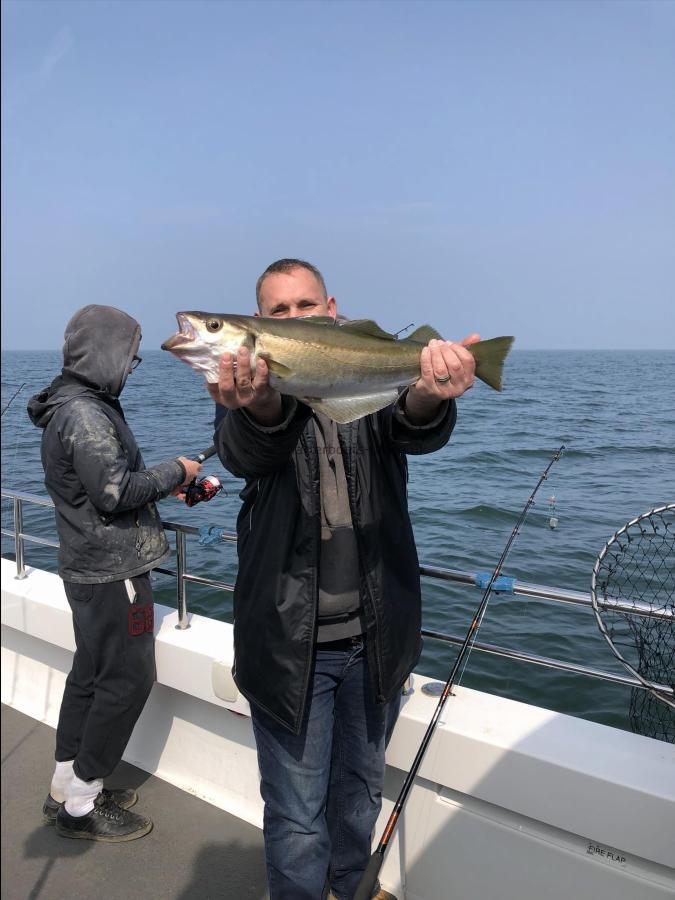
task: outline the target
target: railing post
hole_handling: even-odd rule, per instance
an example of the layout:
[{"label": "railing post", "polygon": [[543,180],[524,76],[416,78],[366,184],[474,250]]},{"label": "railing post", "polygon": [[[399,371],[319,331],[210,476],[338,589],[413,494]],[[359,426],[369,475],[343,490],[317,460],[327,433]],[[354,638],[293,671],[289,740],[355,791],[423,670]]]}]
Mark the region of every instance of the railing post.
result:
[{"label": "railing post", "polygon": [[15,578],[20,580],[26,578],[24,559],[23,524],[22,513],[22,502],[20,498],[14,496],[13,501],[13,512],[15,540],[15,556],[17,571]]},{"label": "railing post", "polygon": [[186,536],[184,532],[180,531],[176,531],[176,564],[177,586],[177,600],[178,622],[176,629],[184,630],[190,627],[187,609],[185,573],[186,543]]}]

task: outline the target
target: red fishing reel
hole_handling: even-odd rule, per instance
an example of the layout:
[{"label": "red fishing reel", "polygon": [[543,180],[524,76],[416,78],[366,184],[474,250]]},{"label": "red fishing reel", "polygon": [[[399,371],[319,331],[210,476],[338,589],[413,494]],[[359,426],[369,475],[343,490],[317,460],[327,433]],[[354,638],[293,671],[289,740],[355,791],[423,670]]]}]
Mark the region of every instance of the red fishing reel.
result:
[{"label": "red fishing reel", "polygon": [[[207,502],[213,499],[224,487],[219,478],[213,475],[209,475],[201,478],[199,480],[195,479],[189,484],[185,490],[185,503],[189,508],[201,502]],[[213,445],[195,456],[195,461],[202,463],[216,454],[216,447]]]},{"label": "red fishing reel", "polygon": [[192,481],[188,486],[185,492],[185,503],[189,508],[201,502],[207,502],[213,499],[219,492],[223,490],[223,486],[219,479],[213,475],[209,475],[197,480]]}]

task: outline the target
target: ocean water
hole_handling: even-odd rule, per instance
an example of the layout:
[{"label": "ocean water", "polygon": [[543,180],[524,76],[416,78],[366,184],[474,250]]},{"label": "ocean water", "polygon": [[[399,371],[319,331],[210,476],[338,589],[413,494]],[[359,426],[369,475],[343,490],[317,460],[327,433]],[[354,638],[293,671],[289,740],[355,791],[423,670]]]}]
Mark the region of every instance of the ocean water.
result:
[{"label": "ocean water", "polygon": [[[564,442],[567,450],[543,485],[505,565],[503,573],[521,580],[588,592],[594,561],[607,540],[625,522],[657,505],[675,501],[675,351],[514,351],[508,359],[504,393],[498,394],[480,383],[459,401],[458,424],[448,445],[435,454],[410,459],[409,502],[421,563],[471,571],[488,571],[494,568],[518,516],[555,450]],[[121,400],[148,466],[179,454],[192,454],[212,444],[213,405],[199,377],[168,354],[143,349],[143,363],[129,379]],[[477,640],[624,674],[598,630],[592,611],[500,594],[491,599]],[[472,651],[461,681],[465,685],[627,729],[628,688]],[[2,485],[45,495],[40,460],[40,432],[30,424],[24,409],[28,398],[60,371],[59,352],[3,352],[2,358]],[[424,627],[463,637],[482,595],[480,590],[423,578]],[[234,531],[241,483],[224,472],[217,459],[208,462],[203,470],[225,480],[227,494],[190,509],[170,497],[159,504],[163,519],[199,526],[210,523]],[[232,583],[236,574],[236,548],[230,543],[203,548],[188,538],[188,571]],[[188,584],[189,610],[231,622],[231,594]],[[417,671],[445,680],[457,651],[455,647],[428,639]],[[44,508],[25,506],[25,532],[56,539],[53,514]],[[27,544],[27,564],[56,571],[56,551]],[[169,575],[155,578],[157,600],[175,607],[175,583]],[[3,528],[11,528],[11,505],[2,501]],[[549,497],[555,496],[556,530],[549,528]],[[12,555],[13,542],[2,537],[2,556]],[[7,410],[6,405],[20,386],[24,385]]]}]

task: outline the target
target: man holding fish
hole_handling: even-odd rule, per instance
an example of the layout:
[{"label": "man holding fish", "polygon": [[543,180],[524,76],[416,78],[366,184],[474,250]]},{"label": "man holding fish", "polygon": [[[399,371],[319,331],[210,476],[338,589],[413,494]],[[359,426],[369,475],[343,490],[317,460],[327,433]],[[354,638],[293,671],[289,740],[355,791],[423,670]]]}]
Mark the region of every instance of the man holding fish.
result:
[{"label": "man holding fish", "polygon": [[338,900],[351,899],[369,858],[371,837],[381,805],[386,742],[397,717],[403,683],[419,659],[421,618],[418,561],[407,505],[407,454],[431,453],[447,443],[456,420],[456,399],[473,385],[476,374],[500,389],[501,365],[513,339],[481,342],[475,333],[460,343],[445,341],[426,326],[400,342],[370,321],[340,322],[320,272],[307,262],[292,259],[273,262],[258,280],[256,317],[179,312],[180,333],[162,345],[206,375],[210,394],[219,405],[215,441],[221,461],[232,474],[245,479],[237,525],[239,568],[234,597],[235,681],[251,704],[265,810],[264,831],[271,900],[321,900],[329,891]]}]

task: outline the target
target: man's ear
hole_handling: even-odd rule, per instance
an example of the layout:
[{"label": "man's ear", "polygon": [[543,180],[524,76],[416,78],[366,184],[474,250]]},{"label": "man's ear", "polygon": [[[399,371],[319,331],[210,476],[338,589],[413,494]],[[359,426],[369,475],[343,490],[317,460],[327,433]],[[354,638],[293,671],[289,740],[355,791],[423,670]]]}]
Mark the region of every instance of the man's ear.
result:
[{"label": "man's ear", "polygon": [[337,313],[336,298],[331,296],[327,298],[327,306],[329,315],[334,318],[336,317]]}]

